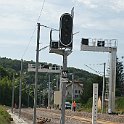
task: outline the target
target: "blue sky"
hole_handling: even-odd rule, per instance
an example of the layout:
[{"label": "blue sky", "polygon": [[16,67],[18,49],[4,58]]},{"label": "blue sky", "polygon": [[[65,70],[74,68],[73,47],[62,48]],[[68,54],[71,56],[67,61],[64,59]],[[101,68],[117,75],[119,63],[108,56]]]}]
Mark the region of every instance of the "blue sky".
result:
[{"label": "blue sky", "polygon": [[[72,54],[68,58],[68,67],[74,67],[82,69],[87,70],[94,73],[94,72],[85,66],[85,64],[98,71],[103,71],[103,66],[99,64],[106,62],[108,66],[110,54],[108,53],[102,53],[88,52],[80,51],[80,46],[81,38],[114,39],[118,40],[117,52],[117,56],[123,61],[120,56],[124,56],[123,47],[124,49],[124,40],[123,42],[124,36],[124,0],[65,0],[67,1],[61,0],[45,0],[44,6],[40,17],[39,21],[42,25],[46,25],[54,28],[59,29],[59,20],[61,15],[66,12],[70,13],[73,6],[74,8],[74,27],[73,32],[80,32],[74,36],[73,43],[73,50]],[[44,0],[0,0],[0,8],[1,12],[0,17],[0,57],[6,57],[14,59],[21,59],[23,55],[23,60],[35,60],[36,48],[36,30],[32,37],[32,33],[36,28],[37,22]],[[57,64],[62,65],[62,57],[58,55],[49,53],[49,48],[48,48],[40,52],[40,62],[44,62],[53,63]],[[49,45],[49,31],[51,30],[41,27],[40,48]],[[55,40],[58,40],[58,32],[54,32],[53,36]],[[29,43],[29,46],[25,53],[24,52]]]}]

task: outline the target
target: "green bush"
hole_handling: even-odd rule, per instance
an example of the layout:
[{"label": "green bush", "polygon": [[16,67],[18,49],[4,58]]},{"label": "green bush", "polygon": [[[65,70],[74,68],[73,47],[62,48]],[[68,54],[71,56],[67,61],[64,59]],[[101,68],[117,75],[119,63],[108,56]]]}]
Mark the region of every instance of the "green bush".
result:
[{"label": "green bush", "polygon": [[[116,108],[116,112],[122,114],[124,114],[124,97],[118,97],[115,102]],[[91,112],[92,110],[92,102],[93,98],[89,98],[89,99],[86,104],[83,104],[79,110],[80,111],[84,111]],[[100,112],[99,109],[98,112]]]},{"label": "green bush", "polygon": [[118,97],[116,100],[116,111],[122,113],[124,113],[124,97]]},{"label": "green bush", "polygon": [[9,114],[3,106],[0,106],[0,124],[11,124],[10,120],[11,116]]},{"label": "green bush", "polygon": [[78,108],[78,111],[82,111],[91,112],[92,110],[92,99],[94,98],[89,98],[86,104],[83,104],[79,110]]}]

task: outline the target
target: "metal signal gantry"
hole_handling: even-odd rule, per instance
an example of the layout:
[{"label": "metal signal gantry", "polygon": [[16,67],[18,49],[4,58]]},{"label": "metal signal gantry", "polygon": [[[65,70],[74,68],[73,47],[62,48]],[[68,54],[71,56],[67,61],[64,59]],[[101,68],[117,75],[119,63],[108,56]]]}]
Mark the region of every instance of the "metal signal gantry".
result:
[{"label": "metal signal gantry", "polygon": [[108,106],[108,113],[116,112],[115,111],[115,94],[116,78],[116,60],[117,44],[117,40],[115,39],[107,40],[109,39],[103,40],[99,39],[99,40],[94,39],[90,39],[82,38],[81,45],[81,51],[87,51],[102,52],[109,52],[111,54],[110,63],[110,68],[109,83],[109,91]]},{"label": "metal signal gantry", "polygon": [[[39,65],[38,70],[38,72],[49,73],[59,73],[57,74],[61,73],[61,66],[50,66],[47,68],[45,68],[41,65]],[[35,72],[36,66],[35,64],[28,64],[28,72]]]}]

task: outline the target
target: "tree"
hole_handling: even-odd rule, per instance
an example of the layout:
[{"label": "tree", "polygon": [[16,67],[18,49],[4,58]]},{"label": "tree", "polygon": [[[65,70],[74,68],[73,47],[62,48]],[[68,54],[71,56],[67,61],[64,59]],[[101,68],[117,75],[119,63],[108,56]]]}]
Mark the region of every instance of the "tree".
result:
[{"label": "tree", "polygon": [[97,76],[93,79],[93,83],[98,83],[98,96],[102,96],[103,84],[103,77],[101,76]]},{"label": "tree", "polygon": [[11,81],[7,78],[9,77],[5,77],[1,79],[0,82],[0,104],[5,105],[9,105],[10,107],[11,103]]},{"label": "tree", "polygon": [[0,67],[0,78],[2,78],[8,76],[9,76],[9,73],[5,70],[6,69],[1,66]]},{"label": "tree", "polygon": [[88,100],[88,99],[92,97],[93,85],[92,87],[93,83],[91,82],[87,83],[84,83],[83,87],[83,91],[80,97],[81,99],[80,100],[82,104],[86,104]]},{"label": "tree", "polygon": [[[0,57],[0,72],[1,76],[0,83],[0,103],[3,104],[11,106],[12,88],[13,75],[14,73],[18,73],[18,75],[15,75],[15,83],[14,81],[15,89],[15,99],[14,99],[17,105],[18,105],[19,99],[19,82],[20,74],[19,76],[21,61],[19,60],[14,60],[4,57],[5,58]],[[26,91],[26,84],[31,85],[29,94],[30,100],[30,106],[33,106],[33,99],[34,85],[32,85],[35,81],[35,76],[34,72],[29,72],[28,74],[27,70],[29,62],[30,64],[34,64],[36,63],[31,60],[32,61],[25,61],[24,59],[23,64],[23,72],[26,72],[25,76],[24,74],[23,77],[24,78],[22,81],[22,104],[26,106],[28,103],[28,91]],[[85,102],[85,99],[92,97],[92,79],[97,75],[88,72],[84,70],[71,67],[69,67],[68,70],[69,73],[74,73],[74,79],[83,83],[85,83],[84,86],[86,90],[88,89],[89,90],[85,92],[86,95],[83,96],[84,99],[83,99]],[[41,85],[41,91],[46,90],[48,86],[47,87],[48,81],[48,74],[44,73],[39,73],[38,76],[38,85],[42,84]],[[56,74],[51,74],[51,86],[54,90],[56,82],[54,79],[56,78],[55,75]],[[58,66],[57,65],[49,63],[49,64],[45,62],[46,63],[40,63],[43,67],[56,66]],[[43,100],[46,105],[47,103],[47,98],[48,96],[46,92],[43,96],[44,100]],[[72,78],[70,75],[69,80],[72,80]],[[4,98],[6,97],[7,99],[5,100]],[[38,99],[39,101],[39,98]]]},{"label": "tree", "polygon": [[122,62],[121,63],[117,57],[116,62],[116,96],[120,96],[124,95],[123,93],[124,89],[123,85],[124,81],[124,74],[123,70],[124,68]]},{"label": "tree", "polygon": [[81,103],[85,104],[86,103],[87,103],[90,98],[93,97],[93,83],[98,83],[98,95],[101,96],[102,94],[102,88],[103,78],[101,76],[95,75],[97,76],[93,76],[95,77],[87,83],[84,83],[83,87],[84,89],[83,88],[83,93],[81,95]]}]

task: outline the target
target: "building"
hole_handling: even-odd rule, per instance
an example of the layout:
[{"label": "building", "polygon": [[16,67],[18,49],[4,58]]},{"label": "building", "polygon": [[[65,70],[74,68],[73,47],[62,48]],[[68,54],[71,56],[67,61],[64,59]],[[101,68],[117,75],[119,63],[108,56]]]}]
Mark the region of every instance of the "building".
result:
[{"label": "building", "polygon": [[[73,91],[75,91],[73,93],[74,97],[73,98],[75,99],[79,98],[80,95],[83,91],[83,84],[80,84],[82,83],[78,81],[74,81],[74,87]],[[54,108],[61,109],[61,90],[57,91],[54,91]],[[72,86],[72,82],[71,82],[67,84],[66,87],[66,99],[71,98],[72,98]]]},{"label": "building", "polygon": [[72,90],[72,82],[70,82],[70,83],[66,85],[66,98],[71,98],[72,96],[72,91],[73,93],[73,97],[74,99],[79,98],[79,97],[83,91],[83,84],[80,84],[82,83],[78,81],[74,81],[74,87]]}]

